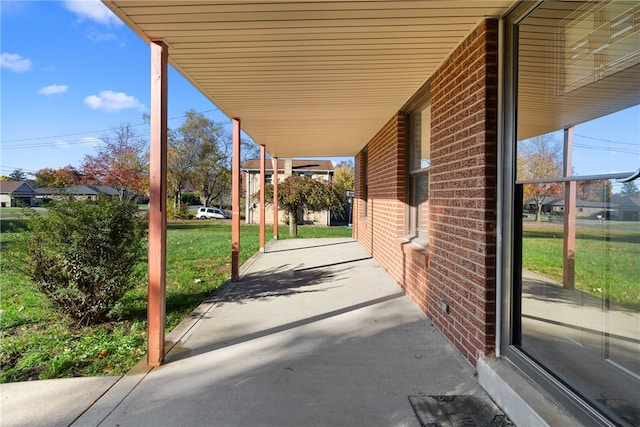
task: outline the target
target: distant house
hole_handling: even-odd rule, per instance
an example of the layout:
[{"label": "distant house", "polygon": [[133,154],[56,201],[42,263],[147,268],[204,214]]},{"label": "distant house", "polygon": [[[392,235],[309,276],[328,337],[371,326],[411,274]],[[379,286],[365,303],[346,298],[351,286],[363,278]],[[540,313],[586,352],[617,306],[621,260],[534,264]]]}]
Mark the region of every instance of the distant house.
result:
[{"label": "distant house", "polygon": [[[92,200],[96,200],[100,194],[117,197],[120,195],[119,191],[114,187],[102,185],[76,185],[67,188],[68,192],[79,197],[84,196]],[[127,190],[126,193],[130,193]]]},{"label": "distant house", "polygon": [[[616,203],[601,201],[591,201],[576,199],[576,215],[579,217],[594,217],[601,214],[604,217],[609,218],[618,206]],[[555,198],[546,200],[542,206],[542,212],[547,213],[563,214],[565,210],[565,199],[563,198]]]},{"label": "distant house", "polygon": [[36,193],[34,187],[30,181],[0,181],[0,207],[33,206]]},{"label": "distant house", "polygon": [[618,207],[618,218],[625,221],[640,221],[640,197],[636,196],[634,197],[630,197],[623,201]]},{"label": "distant house", "polygon": [[[37,201],[41,203],[67,195],[72,195],[79,199],[97,200],[100,194],[116,197],[119,197],[119,191],[114,187],[102,185],[76,185],[64,188],[39,188],[35,189]],[[125,190],[126,194],[130,194],[131,193]]]},{"label": "distant house", "polygon": [[[278,182],[282,182],[288,177],[294,175],[303,175],[311,178],[332,182],[334,171],[333,163],[329,160],[299,159],[278,159]],[[260,167],[259,160],[253,159],[245,162],[242,168],[242,182],[246,203],[245,219],[247,224],[259,224],[261,206],[253,198],[260,188]],[[323,225],[330,225],[330,211],[314,211],[312,212],[304,212],[299,220],[308,223]],[[273,224],[273,210],[272,201],[266,201],[265,224]],[[271,160],[266,160],[265,179],[267,183],[273,183],[273,166]],[[278,214],[280,223],[285,222],[286,212],[279,210]]]}]

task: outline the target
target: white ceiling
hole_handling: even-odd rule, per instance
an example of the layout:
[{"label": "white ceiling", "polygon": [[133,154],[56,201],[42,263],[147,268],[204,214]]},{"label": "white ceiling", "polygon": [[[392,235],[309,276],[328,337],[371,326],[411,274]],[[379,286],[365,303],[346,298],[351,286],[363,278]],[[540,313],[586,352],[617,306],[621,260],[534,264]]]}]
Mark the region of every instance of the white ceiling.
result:
[{"label": "white ceiling", "polygon": [[257,142],[265,145],[268,153],[277,157],[354,156],[432,74],[448,55],[484,18],[501,16],[515,0],[373,1],[294,1],[264,0],[242,1],[154,0],[103,0],[105,4],[146,41],[161,40],[169,46],[170,63],[214,104],[230,117],[240,117],[243,130]]}]

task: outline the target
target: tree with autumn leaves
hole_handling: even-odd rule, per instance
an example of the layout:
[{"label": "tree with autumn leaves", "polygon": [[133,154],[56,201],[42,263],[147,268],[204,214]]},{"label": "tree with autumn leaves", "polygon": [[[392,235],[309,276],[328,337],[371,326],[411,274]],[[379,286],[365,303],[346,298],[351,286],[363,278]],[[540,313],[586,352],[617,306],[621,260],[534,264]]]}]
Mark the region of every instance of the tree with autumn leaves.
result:
[{"label": "tree with autumn leaves", "polygon": [[[278,182],[278,207],[288,212],[290,231],[290,236],[297,236],[297,223],[298,213],[304,210],[316,211],[342,209],[342,203],[339,191],[332,183],[326,181],[313,179],[309,177],[293,175],[288,177],[282,182]],[[274,189],[272,184],[265,185],[265,200],[273,200],[273,193]],[[254,196],[259,198],[259,192]]]},{"label": "tree with autumn leaves", "polygon": [[341,161],[334,169],[334,174],[333,181],[336,188],[344,204],[347,200],[347,191],[353,191],[355,182],[355,174],[354,165],[352,161]]},{"label": "tree with autumn leaves", "polygon": [[[562,147],[560,143],[551,139],[548,135],[539,136],[519,142],[517,160],[518,180],[531,180],[535,179],[561,177],[563,164],[562,153]],[[556,182],[541,182],[539,183],[530,183],[524,185],[524,201],[532,200],[536,208],[536,213],[535,220],[540,222],[542,206],[545,201],[548,197],[562,195],[564,188],[563,184]]]},{"label": "tree with autumn leaves", "polygon": [[192,185],[200,195],[203,203],[208,206],[215,200],[219,200],[224,192],[230,187],[231,181],[230,162],[224,130],[202,114],[190,109],[185,114],[185,119],[182,125],[170,134],[168,156],[168,185],[174,198],[174,207],[179,203],[183,191],[187,185]]},{"label": "tree with autumn leaves", "polygon": [[178,207],[184,190],[188,187],[193,187],[199,194],[203,203],[208,206],[217,200],[221,205],[223,196],[231,186],[231,172],[230,139],[225,130],[209,119],[194,110],[190,110],[185,113],[185,120],[181,126],[169,133],[167,177],[169,192],[174,200],[174,208]]},{"label": "tree with autumn leaves", "polygon": [[98,147],[96,155],[86,155],[81,167],[85,183],[108,185],[115,187],[119,191],[121,200],[125,197],[126,190],[140,195],[148,193],[149,180],[148,175],[149,165],[148,142],[139,136],[135,128],[129,124],[122,124],[112,130],[111,134],[105,135],[102,139],[103,143]]},{"label": "tree with autumn leaves", "polygon": [[40,187],[57,188],[63,188],[83,183],[83,173],[72,165],[68,165],[60,169],[44,168],[36,172],[35,177],[36,184]]},{"label": "tree with autumn leaves", "polygon": [[[167,164],[168,193],[174,198],[174,204],[176,208],[186,188],[193,187],[199,194],[203,203],[209,205],[216,201],[222,205],[224,195],[228,193],[231,183],[231,138],[226,130],[193,109],[184,114],[185,119],[181,126],[173,130],[169,129]],[[40,187],[65,187],[79,184],[98,185],[109,185],[118,189],[122,198],[128,192],[144,195],[148,194],[149,156],[148,150],[149,142],[140,136],[135,127],[129,124],[122,124],[112,129],[111,133],[103,136],[95,154],[86,156],[78,169],[70,165],[60,169],[43,168],[36,173],[36,181]],[[257,145],[249,140],[241,139],[243,158],[255,157],[257,153]]]}]

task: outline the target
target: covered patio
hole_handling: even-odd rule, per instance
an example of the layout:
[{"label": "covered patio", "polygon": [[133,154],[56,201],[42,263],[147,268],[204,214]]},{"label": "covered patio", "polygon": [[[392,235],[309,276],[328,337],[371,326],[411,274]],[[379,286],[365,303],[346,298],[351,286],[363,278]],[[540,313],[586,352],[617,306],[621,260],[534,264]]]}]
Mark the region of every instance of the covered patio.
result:
[{"label": "covered patio", "polygon": [[[207,2],[103,0],[105,4],[151,47],[151,140],[149,232],[149,327],[148,364],[159,367],[165,355],[164,306],[166,227],[167,68],[170,63],[233,121],[232,259],[231,279],[239,280],[238,252],[240,243],[240,137],[242,130],[261,146],[261,169],[264,183],[265,157],[267,152],[276,162],[279,157],[355,156],[400,107],[412,101],[413,94],[426,83],[441,64],[478,24],[488,18],[501,16],[516,3],[512,0],[490,1],[331,1],[309,2],[282,1],[234,2],[211,1]],[[264,238],[259,246],[264,251]]]},{"label": "covered patio", "polygon": [[[161,368],[149,368],[142,363],[120,380],[82,414],[72,425],[201,426],[421,426],[420,414],[415,412],[410,399],[421,399],[433,395],[472,395],[499,412],[478,384],[471,367],[397,287],[356,241],[349,239],[292,239],[269,242],[266,253],[259,253],[242,267],[240,282],[230,282],[168,336],[168,353]],[[30,425],[58,425],[50,418],[41,424],[37,422]]]},{"label": "covered patio", "polygon": [[[39,427],[76,426],[391,426],[418,427],[432,422],[451,426],[449,419],[487,426],[495,417],[499,425],[511,425],[482,389],[472,368],[355,240],[348,238],[271,240],[265,253],[258,253],[241,267],[241,282],[229,282],[167,336],[168,352],[162,367],[149,367],[143,360],[125,376],[63,379],[2,384],[0,404],[3,425]],[[481,404],[484,412],[469,413],[470,406],[460,406],[450,414],[428,411],[425,404],[431,396],[460,396]],[[554,425],[575,425],[572,419],[563,418],[560,411],[534,395],[530,400],[547,413]],[[528,425],[544,425],[538,418]]]}]

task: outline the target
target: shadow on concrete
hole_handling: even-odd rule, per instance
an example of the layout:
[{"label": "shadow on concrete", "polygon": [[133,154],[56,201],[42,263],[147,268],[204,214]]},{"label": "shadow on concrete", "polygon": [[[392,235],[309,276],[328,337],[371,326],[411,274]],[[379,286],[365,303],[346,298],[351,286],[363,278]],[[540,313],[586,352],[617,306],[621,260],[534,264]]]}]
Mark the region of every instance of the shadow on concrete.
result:
[{"label": "shadow on concrete", "polygon": [[[296,247],[282,248],[276,247],[272,249],[269,249],[269,253],[285,252],[290,251],[298,251],[312,249],[322,247],[353,244],[353,240],[350,239],[336,242],[333,238],[330,243],[317,244],[313,245],[305,245],[302,247]],[[321,239],[313,239],[316,240],[323,240]]]},{"label": "shadow on concrete", "polygon": [[191,357],[226,347],[231,346],[288,330],[299,327],[353,311],[385,302],[395,298],[400,298],[404,296],[403,292],[379,298],[317,315],[249,334],[244,336],[237,337],[195,349],[190,349],[187,351],[181,351],[180,346],[166,358],[165,363],[171,363],[183,359],[186,357]]},{"label": "shadow on concrete", "polygon": [[[287,249],[279,252],[259,254],[243,273],[241,282],[228,284],[177,328],[178,332],[170,338],[175,344],[161,367],[151,368],[141,363],[120,379],[113,378],[100,387],[93,382],[68,380],[68,388],[56,380],[35,385],[46,393],[33,394],[30,387],[1,392],[3,416],[2,425],[56,426],[178,426],[390,426],[421,427],[409,401],[408,396],[451,395],[486,395],[477,382],[472,368],[410,301],[358,243],[350,239],[314,240],[301,242],[277,243],[272,249]],[[24,408],[20,414],[11,408]],[[10,420],[6,414],[16,414]]]},{"label": "shadow on concrete", "polygon": [[[178,347],[165,365],[152,371],[99,425],[121,425],[154,426],[160,425],[221,426],[257,425],[262,426],[398,426],[419,427],[420,423],[407,397],[416,395],[483,394],[476,382],[471,368],[427,321],[409,305],[398,292],[306,318],[232,338],[217,344],[199,345],[200,336],[185,340],[183,348]],[[259,318],[245,319],[245,323],[260,323]],[[213,314],[211,321],[223,313]],[[310,294],[314,299],[321,294]],[[201,336],[211,332],[200,331]]]}]

